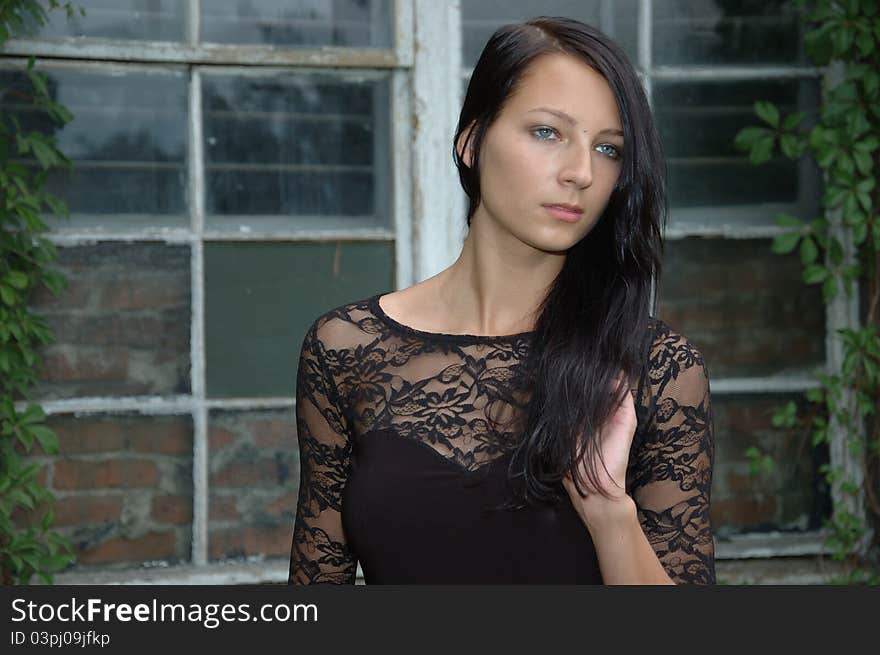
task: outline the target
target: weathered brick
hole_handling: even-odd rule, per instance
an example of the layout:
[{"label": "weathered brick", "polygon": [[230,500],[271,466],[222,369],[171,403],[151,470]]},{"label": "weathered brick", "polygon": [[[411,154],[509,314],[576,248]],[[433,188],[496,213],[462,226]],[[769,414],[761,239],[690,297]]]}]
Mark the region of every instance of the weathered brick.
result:
[{"label": "weathered brick", "polygon": [[714,531],[727,526],[735,526],[735,531],[745,531],[762,527],[767,527],[777,523],[777,506],[776,499],[772,497],[760,499],[744,498],[726,499],[713,499],[710,508],[710,516]]},{"label": "weathered brick", "polygon": [[266,511],[272,514],[287,515],[291,515],[295,512],[297,501],[297,491],[292,491],[269,502],[266,506]]},{"label": "weathered brick", "polygon": [[153,560],[163,560],[172,559],[178,556],[176,535],[173,531],[149,532],[141,537],[115,537],[79,552],[77,558],[78,562],[82,564],[98,564],[118,562],[139,562]]},{"label": "weathered brick", "polygon": [[65,415],[51,417],[48,424],[51,429],[55,430],[59,440],[59,448],[61,453],[68,455],[88,453],[121,451],[125,449],[124,441],[124,432],[118,419],[114,420],[86,416],[76,417]]},{"label": "weathered brick", "polygon": [[42,360],[37,372],[38,380],[45,383],[60,383],[86,381],[106,381],[111,382],[125,379],[128,371],[128,351],[123,348],[102,348],[99,353],[75,350],[65,346],[51,346],[39,352]]},{"label": "weathered brick", "polygon": [[658,316],[699,345],[712,373],[719,376],[761,375],[778,373],[784,370],[802,370],[824,362],[824,307],[818,287],[805,287],[800,280],[801,267],[797,254],[781,257],[770,252],[770,239],[745,240],[689,238],[668,243],[664,261],[664,270],[658,295]]},{"label": "weathered brick", "polygon": [[161,393],[187,393],[189,389],[190,288],[189,247],[164,244],[112,244],[59,248],[58,268],[71,282],[63,300],[53,301],[38,295],[36,306],[43,314],[56,339],[54,344],[41,350],[44,361],[40,368],[37,395],[44,398]]},{"label": "weathered brick", "polygon": [[91,309],[95,304],[97,293],[97,287],[93,280],[76,276],[68,276],[66,280],[66,287],[59,292],[58,296],[53,295],[46,287],[40,287],[34,291],[30,298],[30,306],[40,314],[66,309],[76,309],[80,310]]},{"label": "weathered brick", "polygon": [[189,417],[163,417],[149,423],[143,422],[131,424],[128,429],[128,437],[130,441],[132,451],[142,453],[156,453],[174,455],[192,455],[193,441],[193,436],[191,420]]},{"label": "weathered brick", "polygon": [[209,431],[209,447],[211,451],[215,451],[223,449],[234,441],[235,435],[229,430],[223,427],[212,425]]},{"label": "weathered brick", "polygon": [[75,495],[56,499],[55,526],[87,525],[109,521],[114,522],[120,520],[122,512],[123,500],[122,495],[109,495],[105,493],[100,495],[92,494]]},{"label": "weathered brick", "polygon": [[190,301],[190,292],[189,279],[184,280],[180,275],[148,275],[126,276],[103,279],[100,289],[99,306],[103,309],[127,311],[132,310],[154,310],[171,307],[188,305]]},{"label": "weathered brick", "polygon": [[53,485],[57,489],[86,490],[106,488],[142,488],[155,486],[159,479],[159,469],[153,461],[142,459],[117,459],[98,462],[74,460],[63,460],[55,463]]},{"label": "weathered brick", "polygon": [[295,427],[291,420],[280,419],[271,419],[257,420],[250,422],[249,431],[253,436],[254,443],[259,447],[272,448],[293,448],[295,444]]},{"label": "weathered brick", "polygon": [[217,529],[210,531],[209,538],[210,559],[215,560],[243,557],[249,555],[284,556],[289,555],[292,542],[293,526],[285,524],[273,527],[264,527],[246,526],[242,527]]},{"label": "weathered brick", "polygon": [[232,494],[221,494],[211,494],[209,500],[209,519],[213,521],[236,520],[241,518],[240,514],[237,508],[237,496]]},{"label": "weathered brick", "polygon": [[65,415],[51,418],[47,424],[58,434],[60,450],[65,455],[119,451],[176,455],[187,455],[192,453],[192,429],[190,417],[176,416],[145,417],[135,416],[86,416],[74,417]]},{"label": "weathered brick", "polygon": [[186,524],[192,522],[193,512],[193,500],[191,496],[179,495],[157,495],[152,498],[151,515],[154,520],[160,523],[177,524]]},{"label": "weathered brick", "polygon": [[254,462],[233,460],[218,470],[211,473],[210,484],[215,488],[239,488],[257,485],[265,484],[269,481],[277,480],[279,476],[278,465],[271,459],[260,459]]}]

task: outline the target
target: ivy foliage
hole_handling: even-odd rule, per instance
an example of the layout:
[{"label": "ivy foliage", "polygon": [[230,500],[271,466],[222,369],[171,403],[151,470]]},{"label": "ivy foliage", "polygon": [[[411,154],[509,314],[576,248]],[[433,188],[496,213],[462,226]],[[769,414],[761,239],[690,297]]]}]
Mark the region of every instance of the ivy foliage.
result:
[{"label": "ivy foliage", "polygon": [[[826,305],[842,293],[851,298],[855,281],[867,291],[867,310],[858,328],[837,330],[844,348],[840,370],[815,372],[820,386],[806,393],[807,416],[798,416],[794,401],[776,409],[773,422],[777,427],[799,428],[815,448],[831,443],[831,434],[841,434],[850,456],[860,463],[864,475],[854,479],[838,466],[824,465],[820,471],[839,498],[857,498],[859,503],[838,502],[826,526],[829,536],[826,545],[834,558],[847,564],[840,583],[880,583],[876,568],[877,543],[866,543],[880,515],[880,423],[876,418],[880,387],[880,312],[880,202],[875,175],[880,151],[880,5],[874,0],[793,0],[806,21],[805,50],[818,66],[831,66],[833,83],[825,89],[815,125],[807,127],[802,111],[783,116],[774,103],[758,100],[753,109],[762,125],[745,127],[735,137],[735,147],[748,152],[751,162],[759,166],[779,153],[790,160],[810,156],[825,173],[822,217],[777,216],[776,223],[783,229],[770,246],[779,255],[797,252],[802,265],[802,281],[807,285],[820,285]],[[745,453],[755,475],[772,468],[772,458],[753,446]],[[865,506],[865,514],[848,509],[855,505]],[[851,244],[849,257],[845,244]]]},{"label": "ivy foliage", "polygon": [[[66,205],[46,191],[47,174],[54,169],[70,167],[70,162],[56,147],[53,135],[25,129],[15,115],[0,113],[0,575],[4,584],[28,584],[35,575],[50,584],[53,573],[67,566],[73,559],[70,543],[52,528],[54,520],[54,497],[41,481],[39,465],[27,457],[37,443],[46,455],[58,454],[58,437],[46,426],[43,408],[26,400],[36,383],[36,370],[40,362],[38,349],[53,338],[44,320],[30,311],[28,303],[33,291],[44,286],[57,295],[64,286],[64,278],[51,267],[57,255],[53,244],[43,235],[49,230],[39,216],[44,213],[67,216]],[[69,112],[51,98],[46,77],[35,70],[33,57],[24,69],[30,88],[0,88],[0,100],[4,104],[26,105],[47,118],[58,128],[72,120]],[[44,4],[35,0],[0,0],[0,49],[9,38],[27,33],[28,25],[43,26],[48,19],[47,10],[65,10],[70,17],[75,10],[71,3],[52,0]]]}]

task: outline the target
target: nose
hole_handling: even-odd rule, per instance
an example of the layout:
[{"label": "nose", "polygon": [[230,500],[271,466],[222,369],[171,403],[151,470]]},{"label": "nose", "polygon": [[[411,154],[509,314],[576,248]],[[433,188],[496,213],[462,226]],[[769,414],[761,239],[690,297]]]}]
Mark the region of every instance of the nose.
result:
[{"label": "nose", "polygon": [[560,177],[563,184],[573,184],[580,188],[586,188],[592,183],[591,156],[590,150],[581,146],[571,147],[571,152],[567,155]]}]

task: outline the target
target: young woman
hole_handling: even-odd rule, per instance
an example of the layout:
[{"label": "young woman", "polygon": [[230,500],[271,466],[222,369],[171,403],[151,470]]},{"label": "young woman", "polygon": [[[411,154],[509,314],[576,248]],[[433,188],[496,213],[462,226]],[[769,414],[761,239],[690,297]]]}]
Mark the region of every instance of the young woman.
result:
[{"label": "young woman", "polygon": [[301,471],[289,577],[290,584],[353,583],[359,560],[367,583],[668,584],[714,582],[714,551],[709,516],[713,445],[708,373],[698,349],[651,313],[651,279],[659,280],[666,206],[664,161],[648,104],[636,73],[619,47],[596,29],[571,19],[542,17],[500,28],[487,43],[470,80],[452,151],[469,204],[467,236],[460,256],[450,268],[410,288],[347,304],[318,317],[304,338],[298,370],[296,412]]}]

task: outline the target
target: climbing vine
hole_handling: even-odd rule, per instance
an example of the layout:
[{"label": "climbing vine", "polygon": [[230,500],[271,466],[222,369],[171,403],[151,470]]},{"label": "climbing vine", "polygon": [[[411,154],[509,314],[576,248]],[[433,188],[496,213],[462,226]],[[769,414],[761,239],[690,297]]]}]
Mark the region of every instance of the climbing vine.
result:
[{"label": "climbing vine", "polygon": [[[775,409],[774,426],[801,430],[815,448],[843,444],[850,460],[858,464],[850,471],[833,460],[819,469],[833,491],[834,509],[826,525],[828,537],[826,546],[834,559],[844,563],[846,574],[833,582],[878,584],[876,525],[880,516],[880,423],[876,419],[880,378],[880,224],[878,191],[875,177],[880,149],[880,6],[873,0],[793,0],[806,21],[805,46],[807,54],[818,66],[828,66],[829,73],[815,124],[807,127],[803,111],[782,116],[776,104],[759,99],[753,109],[763,125],[746,127],[736,134],[735,147],[749,153],[752,164],[760,165],[778,153],[793,160],[811,156],[824,173],[823,216],[815,218],[779,215],[775,222],[784,229],[772,242],[772,252],[782,255],[798,252],[802,268],[802,281],[808,285],[820,285],[825,304],[831,303],[842,293],[852,298],[855,283],[866,292],[867,308],[861,313],[859,326],[837,330],[844,352],[837,370],[816,371],[819,386],[806,392],[806,410],[793,401]],[[746,451],[754,475],[773,468],[773,458],[754,446]]]},{"label": "climbing vine", "polygon": [[[36,382],[36,370],[40,360],[37,350],[53,338],[44,320],[30,310],[28,303],[33,291],[44,286],[57,295],[64,286],[63,276],[51,268],[57,253],[44,234],[49,230],[40,217],[43,212],[66,216],[66,206],[46,191],[47,174],[54,169],[70,167],[70,162],[56,147],[53,135],[26,129],[11,111],[0,114],[0,576],[3,584],[28,584],[35,575],[50,584],[54,573],[72,561],[71,545],[54,529],[54,496],[40,479],[40,466],[28,457],[36,443],[48,455],[59,453],[56,435],[45,425],[45,414],[40,405],[26,401]],[[46,78],[36,70],[33,57],[25,69],[27,84],[0,88],[0,104],[27,106],[59,127],[72,120],[68,110],[51,99]],[[9,38],[26,33],[29,25],[43,26],[48,19],[47,10],[37,0],[0,0],[0,50]],[[70,2],[49,0],[48,10],[65,10],[69,17],[75,10]]]}]

